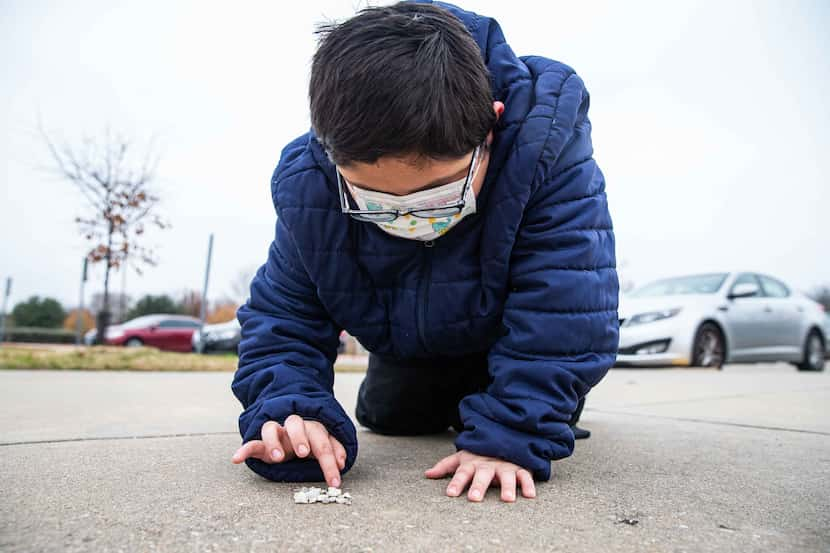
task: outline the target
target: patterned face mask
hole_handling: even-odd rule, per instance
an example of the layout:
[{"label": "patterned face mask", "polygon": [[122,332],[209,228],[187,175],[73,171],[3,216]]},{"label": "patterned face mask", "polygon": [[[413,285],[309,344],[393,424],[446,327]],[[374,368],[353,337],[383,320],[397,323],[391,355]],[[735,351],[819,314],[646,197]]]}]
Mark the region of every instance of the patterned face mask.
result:
[{"label": "patterned face mask", "polygon": [[[402,196],[398,196],[354,187],[346,181],[352,196],[360,209],[373,211],[390,210],[433,209],[437,211],[458,201],[467,179],[466,175],[459,180],[433,188]],[[477,163],[464,196],[465,205],[461,211],[452,215],[425,218],[409,214],[398,216],[395,220],[387,222],[375,222],[376,225],[389,234],[403,238],[427,241],[437,238],[444,234],[465,217],[476,212],[476,198],[472,184],[479,167]]]}]

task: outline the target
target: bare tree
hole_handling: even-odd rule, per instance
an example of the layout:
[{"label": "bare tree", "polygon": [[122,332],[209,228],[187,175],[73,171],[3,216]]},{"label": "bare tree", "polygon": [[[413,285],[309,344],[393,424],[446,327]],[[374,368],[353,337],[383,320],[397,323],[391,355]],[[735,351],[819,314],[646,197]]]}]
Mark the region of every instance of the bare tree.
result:
[{"label": "bare tree", "polygon": [[229,299],[239,305],[244,304],[247,300],[250,293],[250,286],[254,276],[258,268],[256,265],[250,265],[239,270],[230,284],[230,290],[231,294]]},{"label": "bare tree", "polygon": [[182,314],[198,317],[200,316],[202,301],[202,294],[198,291],[190,289],[183,289],[179,295],[179,300],[177,303],[178,311]]},{"label": "bare tree", "polygon": [[137,160],[132,141],[119,134],[113,135],[108,126],[102,140],[97,141],[85,136],[80,145],[56,144],[45,131],[39,118],[39,129],[55,165],[49,170],[74,184],[86,200],[86,213],[75,218],[80,231],[92,245],[86,256],[93,263],[104,262],[104,288],[101,309],[98,314],[97,341],[103,343],[111,316],[109,291],[111,270],[123,267],[128,257],[137,273],[142,274],[140,264],[155,266],[157,261],[153,251],[139,243],[148,225],[163,229],[171,226],[156,213],[159,197],[151,193],[150,186],[155,178],[159,158],[153,155],[153,138],[144,155]]}]

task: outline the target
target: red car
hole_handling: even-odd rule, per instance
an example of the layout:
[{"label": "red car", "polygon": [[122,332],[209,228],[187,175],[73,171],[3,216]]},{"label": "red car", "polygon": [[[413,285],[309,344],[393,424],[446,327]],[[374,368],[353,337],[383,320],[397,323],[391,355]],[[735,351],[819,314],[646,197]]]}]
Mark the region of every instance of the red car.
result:
[{"label": "red car", "polygon": [[110,345],[123,345],[129,347],[146,345],[169,351],[191,352],[192,334],[200,327],[200,320],[191,316],[167,314],[149,315],[136,318],[121,324],[108,327],[105,342]]}]

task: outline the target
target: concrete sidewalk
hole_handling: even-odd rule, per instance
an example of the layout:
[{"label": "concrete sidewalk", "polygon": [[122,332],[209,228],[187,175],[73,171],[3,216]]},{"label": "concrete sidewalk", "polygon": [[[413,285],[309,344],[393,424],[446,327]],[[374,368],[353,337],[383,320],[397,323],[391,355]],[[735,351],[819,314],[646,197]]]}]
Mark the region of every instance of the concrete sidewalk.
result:
[{"label": "concrete sidewalk", "polygon": [[[353,505],[294,505],[291,491],[302,484],[269,482],[229,459],[241,442],[236,425],[241,407],[230,392],[231,373],[177,373],[0,371],[0,551],[564,551],[829,551],[830,539],[830,373],[801,373],[783,365],[730,366],[723,371],[614,369],[589,397],[582,423],[594,436],[577,444],[574,456],[554,463],[552,480],[537,484],[537,499],[501,503],[497,488],[491,488],[482,504],[443,495],[448,480],[427,480],[422,471],[453,451],[454,432],[422,437],[387,437],[359,429],[360,450],[356,464],[344,477],[343,489],[353,494]],[[361,374],[337,373],[335,394],[352,417]]]}]

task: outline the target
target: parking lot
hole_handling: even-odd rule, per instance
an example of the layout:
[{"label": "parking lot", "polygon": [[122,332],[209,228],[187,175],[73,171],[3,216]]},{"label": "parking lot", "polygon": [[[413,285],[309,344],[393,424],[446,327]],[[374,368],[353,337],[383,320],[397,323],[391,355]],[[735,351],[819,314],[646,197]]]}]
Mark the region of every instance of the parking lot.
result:
[{"label": "parking lot", "polygon": [[[614,369],[589,396],[582,423],[594,436],[578,443],[573,457],[555,462],[551,481],[537,484],[537,499],[502,504],[492,487],[481,504],[443,495],[447,481],[428,480],[422,472],[453,449],[454,432],[421,437],[388,437],[359,429],[360,450],[355,466],[344,477],[343,489],[352,493],[353,505],[295,505],[291,493],[299,484],[269,482],[229,460],[240,440],[236,426],[240,407],[230,391],[231,373],[181,373],[0,371],[0,486],[4,491],[0,520],[2,551],[306,551],[388,551],[397,549],[435,551],[826,551],[830,545],[828,499],[830,495],[830,376],[826,373],[800,373],[788,365],[728,365],[724,371],[684,369],[654,370]],[[337,373],[334,393],[352,416],[361,373]]]}]

